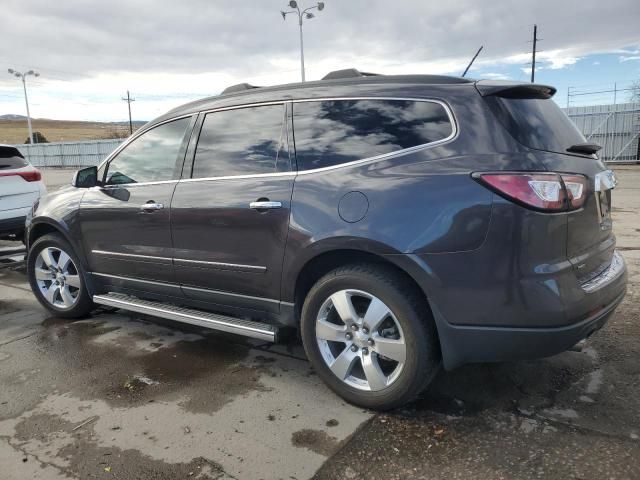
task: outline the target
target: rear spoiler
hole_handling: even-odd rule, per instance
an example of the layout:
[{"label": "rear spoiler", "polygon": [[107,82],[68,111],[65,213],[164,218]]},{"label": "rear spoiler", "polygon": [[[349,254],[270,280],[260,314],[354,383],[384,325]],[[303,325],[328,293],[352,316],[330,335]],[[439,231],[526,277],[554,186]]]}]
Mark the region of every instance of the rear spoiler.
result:
[{"label": "rear spoiler", "polygon": [[504,98],[525,99],[550,99],[556,92],[555,88],[547,85],[513,82],[503,81],[481,80],[476,82],[475,86],[481,96],[496,96]]}]

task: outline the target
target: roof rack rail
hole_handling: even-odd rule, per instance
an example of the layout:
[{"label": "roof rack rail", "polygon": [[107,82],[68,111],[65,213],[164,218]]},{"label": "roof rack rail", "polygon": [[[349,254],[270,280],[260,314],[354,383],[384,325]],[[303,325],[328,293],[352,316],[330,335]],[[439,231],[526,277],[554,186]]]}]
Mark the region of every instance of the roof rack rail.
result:
[{"label": "roof rack rail", "polygon": [[326,80],[341,79],[362,77],[369,76],[377,76],[381,74],[362,72],[354,68],[349,68],[347,69],[337,70],[329,73],[322,78],[322,80]]},{"label": "roof rack rail", "polygon": [[232,93],[244,91],[254,89],[260,88],[261,87],[251,85],[247,83],[242,83],[234,85],[233,85],[226,88],[222,91],[221,95]]}]

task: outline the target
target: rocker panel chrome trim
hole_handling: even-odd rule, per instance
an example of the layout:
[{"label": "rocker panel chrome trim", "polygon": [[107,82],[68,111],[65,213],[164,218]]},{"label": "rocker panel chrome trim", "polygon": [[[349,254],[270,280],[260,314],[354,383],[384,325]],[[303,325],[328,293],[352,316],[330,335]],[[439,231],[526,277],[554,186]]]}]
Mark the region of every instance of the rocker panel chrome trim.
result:
[{"label": "rocker panel chrome trim", "polygon": [[277,341],[277,328],[271,325],[204,312],[140,299],[134,297],[113,293],[103,295],[94,295],[92,300],[96,303],[159,317],[225,332],[273,342]]}]

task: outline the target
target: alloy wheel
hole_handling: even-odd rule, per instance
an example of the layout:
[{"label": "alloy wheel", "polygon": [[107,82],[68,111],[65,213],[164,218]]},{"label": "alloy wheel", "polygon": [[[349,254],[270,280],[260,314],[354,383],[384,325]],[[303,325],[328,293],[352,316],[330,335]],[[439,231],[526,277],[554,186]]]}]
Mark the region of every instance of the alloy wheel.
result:
[{"label": "alloy wheel", "polygon": [[81,280],[79,272],[75,264],[69,255],[61,249],[54,247],[45,247],[38,255],[35,261],[34,270],[34,274],[37,285],[42,295],[48,303],[57,308],[62,309],[70,309],[75,305],[79,297],[81,285]]},{"label": "alloy wheel", "polygon": [[354,388],[367,391],[379,391],[389,387],[399,376],[406,360],[406,343],[400,324],[389,307],[375,295],[359,290],[342,290],[332,294],[321,306],[316,321],[316,339],[321,354],[328,367],[340,380]]}]

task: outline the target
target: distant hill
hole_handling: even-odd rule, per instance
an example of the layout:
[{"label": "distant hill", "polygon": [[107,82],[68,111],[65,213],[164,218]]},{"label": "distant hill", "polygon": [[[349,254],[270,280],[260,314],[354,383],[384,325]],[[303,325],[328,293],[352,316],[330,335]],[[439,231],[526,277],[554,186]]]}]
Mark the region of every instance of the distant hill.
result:
[{"label": "distant hill", "polygon": [[14,121],[21,120],[25,120],[26,122],[26,116],[14,114],[7,114],[3,115],[0,115],[0,120],[16,120]]},{"label": "distant hill", "polygon": [[[49,142],[89,140],[119,138],[126,138],[129,134],[129,122],[90,122],[44,119],[32,119],[32,130],[41,132]],[[0,143],[9,144],[24,144],[28,136],[28,131],[26,123],[26,116],[11,114],[0,115]],[[133,127],[134,131],[147,122],[141,121],[133,121]]]}]

